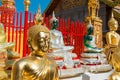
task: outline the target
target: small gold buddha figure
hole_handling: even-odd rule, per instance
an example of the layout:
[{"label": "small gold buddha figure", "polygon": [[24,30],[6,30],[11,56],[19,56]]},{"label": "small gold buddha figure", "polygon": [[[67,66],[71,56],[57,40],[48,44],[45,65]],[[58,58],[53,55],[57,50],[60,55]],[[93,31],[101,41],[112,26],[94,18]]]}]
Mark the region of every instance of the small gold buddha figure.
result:
[{"label": "small gold buddha figure", "polygon": [[[27,37],[28,44],[31,49],[31,51],[30,55],[24,58],[20,59],[14,63],[12,70],[13,70],[12,73],[12,80],[59,80],[58,73],[58,71],[56,63],[51,58],[46,55],[49,48],[50,38],[50,34],[49,30],[46,26],[42,25],[42,21],[41,20],[42,18],[41,17],[37,18],[39,17],[35,18],[36,24],[28,29],[28,39]],[[37,15],[41,15],[40,10],[38,10]]]},{"label": "small gold buddha figure", "polygon": [[113,66],[114,70],[114,71],[110,76],[108,80],[120,80],[120,36],[116,31],[118,27],[118,24],[117,19],[116,21],[113,15],[113,14],[112,12],[112,16],[108,22],[108,26],[110,30],[111,31],[107,32],[106,36],[106,40],[107,44],[105,47],[105,53],[108,61],[111,66]]}]

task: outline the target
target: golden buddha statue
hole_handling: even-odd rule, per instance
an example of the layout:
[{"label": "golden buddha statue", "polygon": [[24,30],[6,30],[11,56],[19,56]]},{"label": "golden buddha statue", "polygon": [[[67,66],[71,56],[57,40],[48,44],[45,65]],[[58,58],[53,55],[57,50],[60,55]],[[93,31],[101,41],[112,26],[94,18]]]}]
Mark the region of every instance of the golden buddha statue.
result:
[{"label": "golden buddha statue", "polygon": [[[51,58],[46,55],[47,52],[49,48],[50,38],[50,34],[49,30],[46,26],[42,25],[41,20],[42,19],[41,16],[36,18],[35,19],[37,24],[36,24],[28,29],[28,39],[27,37],[28,44],[31,49],[31,51],[30,55],[15,62],[12,69],[13,70],[12,73],[12,80],[59,80],[58,73],[58,71],[56,63]],[[40,15],[41,15],[40,10],[38,10],[37,15]]]},{"label": "golden buddha statue", "polygon": [[118,27],[118,23],[117,20],[114,19],[113,13],[112,12],[112,16],[108,22],[108,25],[110,30],[111,31],[107,32],[106,37],[107,46],[106,44],[104,51],[105,49],[105,53],[108,61],[110,65],[112,65],[114,69],[114,71],[110,76],[108,80],[120,80],[120,36],[116,31]]},{"label": "golden buddha statue", "polygon": [[19,57],[19,54],[16,52],[12,52],[12,50],[15,44],[14,42],[6,42],[6,36],[4,31],[4,27],[2,23],[0,23],[0,80],[7,80],[11,77],[9,77],[11,73],[11,70],[10,70],[12,66],[12,64],[15,60],[15,59]]}]

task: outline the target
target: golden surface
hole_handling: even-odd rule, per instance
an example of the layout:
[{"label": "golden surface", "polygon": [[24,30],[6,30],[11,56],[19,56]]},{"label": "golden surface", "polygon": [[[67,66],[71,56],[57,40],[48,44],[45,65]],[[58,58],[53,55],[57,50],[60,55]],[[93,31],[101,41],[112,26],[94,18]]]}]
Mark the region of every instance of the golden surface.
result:
[{"label": "golden surface", "polygon": [[88,5],[88,10],[89,16],[91,16],[93,18],[97,16],[98,16],[99,7],[100,5],[99,4],[99,0],[89,0]]},{"label": "golden surface", "polygon": [[37,53],[34,53],[39,55],[32,55],[25,58],[21,59],[14,64],[13,67],[13,71],[11,72],[13,72],[12,76],[12,80],[57,80],[59,79],[57,69],[56,63],[51,59],[44,55],[45,56],[41,56]]},{"label": "golden surface", "polygon": [[106,35],[106,39],[107,45],[105,47],[105,53],[108,61],[110,65],[112,65],[115,71],[111,74],[108,80],[120,80],[120,36],[116,31],[118,27],[118,23],[114,18],[113,13],[112,16],[108,22],[108,25],[110,30]]},{"label": "golden surface", "polygon": [[28,11],[30,3],[30,0],[24,0],[25,10],[26,11]]},{"label": "golden surface", "polygon": [[108,22],[108,26],[110,30],[106,35],[106,41],[108,46],[111,47],[117,47],[120,39],[119,36],[119,34],[115,32],[118,28],[118,23],[114,18],[113,13],[112,16]]},{"label": "golden surface", "polygon": [[35,21],[34,19],[35,24],[39,24],[38,25],[40,24],[40,26],[43,22],[43,18],[40,10],[40,6],[39,4],[38,9],[35,17]]},{"label": "golden surface", "polygon": [[[1,0],[2,2],[2,4],[8,4],[6,3],[14,5],[15,4],[14,0]],[[7,7],[8,7],[8,6],[7,5]]]},{"label": "golden surface", "polygon": [[[50,58],[46,56],[46,54],[49,48],[50,37],[50,33],[47,27],[44,26],[40,24],[37,24],[33,26],[28,29],[28,44],[31,50],[31,52],[29,56],[21,59],[15,62],[12,69],[13,70],[12,73],[12,80],[59,80],[57,66],[55,62]],[[41,13],[36,14],[38,15]],[[38,18],[37,20],[39,20]]]},{"label": "golden surface", "polygon": [[3,50],[0,50],[0,80],[8,80],[8,76],[5,70],[5,68],[7,65],[6,66],[7,56],[7,51],[5,49],[1,49]]},{"label": "golden surface", "polygon": [[[11,65],[10,65],[11,63],[9,62],[11,59],[9,59],[11,56],[12,58],[17,57],[18,58],[19,57],[19,54],[11,51],[13,48],[15,44],[15,43],[12,42],[11,43],[5,42],[6,41],[6,36],[4,32],[4,27],[2,23],[0,23],[0,80],[8,80],[8,76],[10,76],[10,74],[7,73],[6,71],[7,71],[7,68],[11,67]],[[9,61],[8,61],[9,60]]]}]

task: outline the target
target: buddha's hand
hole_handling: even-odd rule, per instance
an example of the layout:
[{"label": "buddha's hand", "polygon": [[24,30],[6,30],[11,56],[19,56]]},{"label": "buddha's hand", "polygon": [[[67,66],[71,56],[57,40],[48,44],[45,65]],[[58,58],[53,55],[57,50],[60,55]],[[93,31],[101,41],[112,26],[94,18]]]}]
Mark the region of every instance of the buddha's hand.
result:
[{"label": "buddha's hand", "polygon": [[53,51],[53,49],[49,49],[48,52],[48,53],[52,53]]}]

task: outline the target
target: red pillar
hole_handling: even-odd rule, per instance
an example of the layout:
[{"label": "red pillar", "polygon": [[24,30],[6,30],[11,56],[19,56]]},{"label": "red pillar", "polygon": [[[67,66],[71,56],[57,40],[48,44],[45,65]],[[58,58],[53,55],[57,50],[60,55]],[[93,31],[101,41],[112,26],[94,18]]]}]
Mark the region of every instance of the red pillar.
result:
[{"label": "red pillar", "polygon": [[26,12],[23,14],[25,14],[24,23],[24,36],[23,41],[24,39],[23,44],[23,57],[27,56],[26,55],[27,49],[27,34],[28,22],[28,11],[24,11]]},{"label": "red pillar", "polygon": [[18,45],[18,12],[16,15],[16,38],[15,43],[16,41],[15,51],[17,51]]},{"label": "red pillar", "polygon": [[22,28],[22,12],[20,12],[20,25],[19,38],[19,48],[18,53],[20,53],[21,45],[21,40]]}]

